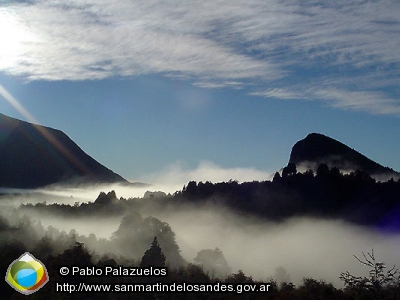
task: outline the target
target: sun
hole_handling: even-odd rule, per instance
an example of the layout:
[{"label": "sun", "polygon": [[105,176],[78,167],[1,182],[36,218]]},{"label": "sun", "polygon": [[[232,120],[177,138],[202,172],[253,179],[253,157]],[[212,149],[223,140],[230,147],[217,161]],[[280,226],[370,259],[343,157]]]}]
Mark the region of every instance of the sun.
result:
[{"label": "sun", "polygon": [[22,22],[16,15],[10,12],[5,9],[0,8],[0,70],[9,70],[15,68],[26,52],[28,44],[34,40],[34,36],[30,30]]}]

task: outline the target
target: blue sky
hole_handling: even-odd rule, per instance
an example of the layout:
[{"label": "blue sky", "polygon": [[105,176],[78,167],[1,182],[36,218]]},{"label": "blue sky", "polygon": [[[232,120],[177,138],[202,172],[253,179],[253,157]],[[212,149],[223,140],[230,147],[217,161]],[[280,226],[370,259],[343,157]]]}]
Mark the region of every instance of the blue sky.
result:
[{"label": "blue sky", "polygon": [[[3,92],[0,98],[0,112],[24,120],[32,121],[64,131],[86,152],[105,165],[128,179],[141,180],[157,173],[172,174],[171,169],[193,178],[200,174],[211,177],[212,172],[222,173],[221,179],[262,179],[286,164],[293,144],[311,132],[319,132],[339,140],[384,165],[400,170],[398,151],[400,147],[400,84],[400,38],[400,3],[396,1],[350,1],[328,4],[324,1],[138,1],[85,0],[48,1],[0,1],[0,82]],[[5,91],[20,103],[19,108],[6,100]]]}]

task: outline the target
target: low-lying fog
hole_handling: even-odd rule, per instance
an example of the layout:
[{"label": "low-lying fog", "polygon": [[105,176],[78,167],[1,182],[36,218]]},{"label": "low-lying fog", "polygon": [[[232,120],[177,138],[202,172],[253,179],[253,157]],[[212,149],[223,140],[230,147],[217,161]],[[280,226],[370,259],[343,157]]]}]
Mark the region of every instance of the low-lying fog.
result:
[{"label": "low-lying fog", "polygon": [[[292,282],[299,284],[304,277],[312,277],[316,279],[323,279],[339,287],[344,287],[339,278],[340,273],[346,271],[358,276],[368,276],[368,267],[361,265],[352,255],[362,257],[362,253],[370,252],[373,248],[377,260],[385,262],[389,268],[400,261],[400,235],[379,232],[371,228],[363,228],[336,220],[328,220],[305,218],[289,219],[282,223],[274,223],[248,216],[235,214],[225,208],[209,205],[193,208],[189,204],[166,208],[145,206],[140,213],[143,217],[152,216],[168,223],[174,232],[183,257],[190,263],[201,249],[221,249],[233,272],[243,270],[247,276],[252,276],[256,279],[267,279],[274,276],[277,268],[284,267],[289,274]],[[16,190],[0,197],[0,206],[6,206],[29,202],[66,203],[72,205],[76,202],[93,202],[101,191],[108,192],[115,189],[117,197],[129,198],[134,197],[142,197],[147,190],[171,193],[181,189],[190,180],[226,181],[232,178],[241,181],[262,180],[269,179],[269,173],[248,169],[235,169],[225,170],[209,163],[204,163],[193,171],[188,171],[177,165],[153,177],[154,186],[141,188],[116,185],[69,188],[55,187],[16,194]],[[44,226],[52,226],[67,232],[75,228],[79,234],[88,235],[93,232],[98,237],[109,238],[113,232],[117,230],[122,217],[113,217],[107,218],[94,216],[83,219],[72,219],[44,215],[34,217],[39,219]],[[217,176],[211,177],[209,171],[216,171]]]},{"label": "low-lying fog", "polygon": [[358,276],[367,276],[369,269],[358,262],[352,255],[362,258],[362,252],[369,252],[373,249],[377,259],[384,262],[391,267],[400,261],[400,235],[392,235],[344,223],[340,221],[305,218],[293,218],[281,223],[274,223],[246,216],[240,216],[225,209],[209,206],[202,209],[194,209],[178,207],[174,210],[153,212],[154,216],[170,224],[177,236],[177,241],[183,256],[187,261],[192,261],[200,249],[213,249],[217,247],[222,250],[230,266],[234,272],[241,269],[247,274],[259,279],[267,279],[275,274],[275,270],[280,267],[285,268],[294,283],[299,284],[304,277],[312,277],[318,279],[323,279],[339,287],[344,287],[338,278],[341,272],[347,271]]}]

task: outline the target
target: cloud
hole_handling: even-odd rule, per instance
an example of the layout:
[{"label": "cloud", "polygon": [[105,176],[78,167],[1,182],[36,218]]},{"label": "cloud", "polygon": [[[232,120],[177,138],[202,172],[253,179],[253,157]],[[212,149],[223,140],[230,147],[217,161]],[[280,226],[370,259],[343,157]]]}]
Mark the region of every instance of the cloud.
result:
[{"label": "cloud", "polygon": [[[323,1],[227,1],[162,1],[158,0],[146,1],[76,1],[37,1],[0,6],[0,15],[8,20],[0,34],[4,55],[0,62],[0,69],[14,75],[24,76],[29,80],[74,80],[101,79],[113,76],[135,76],[155,73],[192,80],[195,85],[205,88],[248,88],[253,95],[283,99],[333,100],[333,106],[338,108],[399,115],[399,101],[389,95],[398,85],[400,59],[398,55],[400,26],[398,19],[400,4],[395,0],[363,1],[354,0],[343,3],[327,3]],[[315,89],[316,84],[322,84],[318,93],[305,92],[310,88]],[[356,80],[367,77],[367,85],[362,85]],[[14,35],[5,33],[17,28]],[[339,85],[335,86],[328,85],[333,81]]]},{"label": "cloud", "polygon": [[209,181],[214,183],[232,180],[236,180],[240,182],[253,181],[271,180],[271,173],[251,168],[224,168],[208,161],[201,161],[197,167],[193,169],[189,168],[182,162],[177,162],[169,166],[161,171],[143,176],[140,180],[145,182],[149,182],[154,185],[148,189],[153,190],[156,188],[165,192],[170,192],[172,193],[179,190],[190,181],[202,181],[204,182]]},{"label": "cloud", "polygon": [[[144,217],[153,216],[170,225],[174,233],[182,255],[187,261],[192,262],[200,249],[221,249],[233,272],[243,270],[245,274],[259,280],[266,280],[274,274],[276,268],[284,267],[290,275],[292,281],[297,285],[301,284],[302,278],[312,277],[318,280],[322,279],[339,287],[343,287],[343,283],[339,279],[340,272],[348,271],[356,276],[368,276],[369,268],[359,263],[353,256],[354,254],[362,258],[362,252],[369,252],[373,249],[378,262],[384,262],[390,269],[399,259],[400,234],[382,232],[375,228],[358,226],[341,221],[302,217],[290,218],[278,223],[236,212],[215,203],[201,203],[180,202],[148,201],[144,199],[129,207]],[[13,217],[19,214],[39,219],[43,227],[51,226],[67,232],[75,228],[79,234],[87,235],[93,233],[102,238],[109,238],[118,227],[121,221],[121,215],[108,217],[84,210],[88,213],[74,214],[72,218],[61,214],[54,214],[57,210],[36,211],[18,211],[14,209],[16,199],[20,203],[50,200],[59,203],[66,203],[73,205],[75,201],[94,200],[100,191],[109,191],[115,188],[118,196],[132,197],[135,189],[125,187],[99,186],[70,188],[62,187],[54,187],[46,190],[26,191],[22,194],[17,194],[18,190],[1,190],[0,204],[2,213],[14,228],[12,237],[18,239],[22,231],[15,231],[19,223],[19,218]],[[215,174],[214,181],[232,177],[242,180],[262,179],[268,174],[252,169],[233,168],[224,169],[209,162],[204,162],[192,170],[181,163],[177,163],[152,177],[159,182],[165,180],[166,184],[177,183],[181,180],[200,180],[210,172]],[[114,243],[111,250],[102,242],[88,247],[98,255],[116,251]],[[31,236],[32,240],[40,239],[43,234],[43,230]],[[29,226],[29,232],[34,232],[35,227]],[[20,238],[27,238],[25,233]]]},{"label": "cloud", "polygon": [[[100,5],[95,2],[80,6],[79,2],[69,1],[64,3],[39,1],[34,4],[13,7],[26,27],[39,38],[38,42],[25,44],[26,53],[14,67],[7,69],[12,74],[27,74],[28,79],[67,80],[100,79],[115,75],[127,76],[154,73],[175,73],[189,77],[210,77],[227,79],[260,77],[268,74],[272,76],[276,71],[272,64],[266,61],[260,61],[249,56],[243,55],[224,45],[194,32],[192,20],[181,20],[178,25],[176,19],[178,13],[160,2],[140,2],[122,1],[117,3],[105,1]],[[185,5],[183,14],[190,13],[190,8]],[[180,26],[187,27],[187,32],[179,31]]]},{"label": "cloud", "polygon": [[336,88],[321,84],[319,87],[311,88],[304,90],[298,87],[280,88],[275,88],[251,93],[251,95],[284,100],[317,100],[324,101],[329,106],[344,110],[363,111],[375,115],[395,115],[400,116],[400,104],[398,100],[393,98],[381,91],[366,90],[362,91],[356,90],[351,90],[341,87]]},{"label": "cloud", "polygon": [[281,88],[272,88],[274,89],[269,89],[264,91],[260,91],[251,93],[251,95],[258,96],[260,96],[270,98],[276,98],[284,100],[286,100],[301,99],[302,97],[301,93],[294,91],[289,90],[291,89]]},{"label": "cloud", "polygon": [[38,203],[45,202],[49,204],[54,203],[63,203],[72,205],[76,202],[82,203],[93,202],[101,192],[108,192],[114,190],[118,198],[122,197],[126,199],[136,197],[143,197],[146,191],[161,191],[172,194],[182,189],[189,181],[204,182],[209,181],[214,183],[232,180],[236,180],[240,182],[262,181],[272,179],[272,173],[252,168],[224,168],[209,161],[201,161],[196,168],[190,168],[183,162],[176,162],[160,171],[144,175],[131,182],[140,182],[149,184],[144,186],[138,185],[128,185],[116,183],[112,184],[100,184],[75,186],[53,185],[43,188],[32,190],[27,190],[0,188],[0,194],[4,193],[4,197],[0,197],[1,203],[7,205],[13,204],[17,206],[23,203]]},{"label": "cloud", "polygon": [[366,111],[372,114],[389,114],[400,115],[400,107],[397,101],[393,99],[387,98],[385,94],[381,92],[376,92],[372,91],[368,92],[362,91],[350,91],[340,90],[327,89],[323,90],[319,90],[315,92],[315,95],[322,99],[328,100],[333,102],[332,106],[352,110],[357,110]]},{"label": "cloud", "polygon": [[330,220],[307,218],[292,218],[280,223],[275,223],[264,220],[236,214],[225,208],[212,205],[192,208],[188,206],[175,205],[169,209],[165,208],[151,211],[152,215],[168,223],[176,234],[177,242],[185,259],[191,263],[199,250],[204,249],[213,249],[217,247],[221,249],[233,272],[241,270],[259,280],[266,280],[274,275],[275,268],[284,267],[290,275],[291,279],[297,285],[301,284],[303,278],[309,277],[326,280],[338,287],[343,287],[343,283],[339,279],[340,273],[347,271],[357,276],[368,276],[369,268],[359,263],[352,255],[362,256],[362,252],[370,252],[373,248],[378,260],[384,262],[388,267],[392,267],[400,259],[397,251],[400,241],[400,236],[395,234],[385,234],[372,229],[353,225],[337,220]]}]

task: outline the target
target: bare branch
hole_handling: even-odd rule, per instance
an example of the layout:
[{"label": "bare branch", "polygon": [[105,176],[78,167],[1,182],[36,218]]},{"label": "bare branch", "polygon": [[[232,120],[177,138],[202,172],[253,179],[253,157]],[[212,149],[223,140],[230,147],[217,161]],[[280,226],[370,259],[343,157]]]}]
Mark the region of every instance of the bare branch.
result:
[{"label": "bare branch", "polygon": [[375,256],[373,248],[370,254],[368,251],[366,255],[363,251],[362,254],[364,259],[361,259],[355,255],[353,255],[357,260],[358,262],[371,268],[369,272],[369,277],[358,277],[351,274],[347,271],[340,274],[340,280],[344,281],[345,286],[352,287],[357,286],[363,288],[367,288],[376,291],[380,289],[384,286],[396,285],[400,284],[400,277],[398,269],[394,266],[390,269],[385,272],[387,268],[385,264],[381,262],[377,262]]}]

